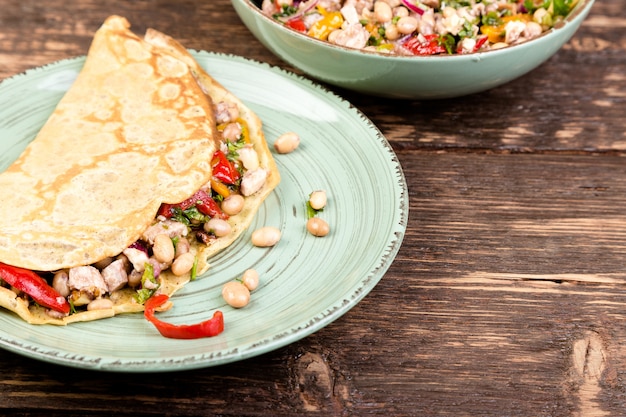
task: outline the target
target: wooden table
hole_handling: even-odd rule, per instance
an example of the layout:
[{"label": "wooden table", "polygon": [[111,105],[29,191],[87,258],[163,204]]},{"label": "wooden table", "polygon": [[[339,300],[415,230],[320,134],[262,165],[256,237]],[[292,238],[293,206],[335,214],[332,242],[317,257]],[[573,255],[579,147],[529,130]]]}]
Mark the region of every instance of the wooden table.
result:
[{"label": "wooden table", "polygon": [[[333,324],[296,343],[253,359],[208,369],[160,374],[116,374],[64,368],[2,351],[0,361],[0,413],[29,416],[136,416],[221,415],[225,416],[368,415],[421,416],[614,416],[626,414],[626,70],[626,13],[623,0],[598,0],[586,22],[572,40],[545,64],[520,79],[483,94],[441,101],[394,101],[333,89],[366,114],[386,135],[402,163],[410,192],[410,218],[403,246],[384,278],[362,302]],[[241,23],[227,0],[195,1],[0,0],[0,79],[56,60],[85,54],[95,30],[110,13],[126,16],[139,34],[149,25],[180,39],[187,47],[236,54],[296,71],[263,48]]]}]

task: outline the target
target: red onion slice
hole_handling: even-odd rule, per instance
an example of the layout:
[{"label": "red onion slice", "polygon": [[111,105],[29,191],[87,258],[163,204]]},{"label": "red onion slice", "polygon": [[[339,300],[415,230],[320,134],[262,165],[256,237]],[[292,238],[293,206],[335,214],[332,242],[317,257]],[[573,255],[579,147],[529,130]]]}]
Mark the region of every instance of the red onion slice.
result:
[{"label": "red onion slice", "polygon": [[290,16],[281,20],[286,23],[296,19],[301,18],[305,14],[312,10],[312,9],[316,7],[320,0],[307,0],[299,5],[297,12]]},{"label": "red onion slice", "polygon": [[414,12],[420,15],[423,15],[425,11],[416,4],[410,0],[401,0],[402,4],[409,9]]}]

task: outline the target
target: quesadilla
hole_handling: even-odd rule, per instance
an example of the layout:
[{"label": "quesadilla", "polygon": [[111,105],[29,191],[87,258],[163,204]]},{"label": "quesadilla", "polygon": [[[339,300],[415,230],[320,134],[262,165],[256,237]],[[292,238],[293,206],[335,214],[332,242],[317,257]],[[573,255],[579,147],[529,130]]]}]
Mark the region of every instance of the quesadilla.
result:
[{"label": "quesadilla", "polygon": [[[166,35],[150,28],[143,39],[130,31],[130,23],[121,16],[110,16],[97,31],[80,73],[33,141],[8,169],[0,174],[0,298],[0,304],[31,324],[62,324],[93,320],[125,313],[143,311],[145,299],[156,294],[172,295],[194,277],[209,270],[208,259],[231,244],[250,224],[259,207],[281,179],[262,131],[261,121],[245,104],[210,76],[181,44]],[[3,275],[3,266],[35,271],[73,307],[70,315],[46,305],[10,280],[8,271]],[[162,242],[164,234],[170,240],[164,247],[175,255],[172,259],[157,256],[157,241]],[[191,268],[176,272],[176,260],[185,253],[194,260]]]}]

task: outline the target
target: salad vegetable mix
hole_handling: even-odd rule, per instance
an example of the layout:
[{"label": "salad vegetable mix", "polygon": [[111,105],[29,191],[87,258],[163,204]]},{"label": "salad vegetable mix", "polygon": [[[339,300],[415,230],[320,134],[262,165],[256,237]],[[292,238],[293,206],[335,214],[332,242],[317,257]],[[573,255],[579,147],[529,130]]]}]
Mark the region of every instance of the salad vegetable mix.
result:
[{"label": "salad vegetable mix", "polygon": [[496,49],[524,42],[537,37],[563,20],[577,4],[578,0],[305,0],[263,0],[262,11],[286,26],[315,38],[346,47],[381,52],[396,55],[409,55],[463,54]]}]

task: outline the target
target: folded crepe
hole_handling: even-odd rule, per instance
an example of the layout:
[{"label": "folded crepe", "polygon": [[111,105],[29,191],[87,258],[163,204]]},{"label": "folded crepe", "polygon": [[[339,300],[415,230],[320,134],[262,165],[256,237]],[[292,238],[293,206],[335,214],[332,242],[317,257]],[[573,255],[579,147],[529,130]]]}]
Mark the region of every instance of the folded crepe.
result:
[{"label": "folded crepe", "polygon": [[[266,177],[259,189],[245,196],[243,211],[226,219],[233,229],[228,235],[202,242],[192,240],[191,250],[197,257],[197,273],[201,274],[209,268],[207,259],[228,246],[248,227],[263,201],[280,181],[280,176],[262,132],[261,122],[251,110],[210,76],[178,42],[156,30],[149,30],[143,39],[131,32],[129,22],[121,16],[110,16],[96,33],[82,69],[77,78],[35,138],[15,162],[0,177],[0,262],[40,272],[54,272],[97,263],[106,259],[114,258],[141,239],[147,229],[155,225],[159,209],[164,204],[177,204],[211,183],[213,154],[224,147],[224,138],[216,118],[216,106],[234,106],[238,111],[237,122],[245,126],[251,147],[257,155],[259,168]],[[134,296],[136,289],[127,287],[97,297],[109,298],[114,304],[111,308],[79,312],[63,317],[55,317],[11,288],[0,286],[0,304],[31,323],[67,324],[71,322],[93,320],[127,312],[143,311],[143,306]],[[189,281],[190,273],[177,277],[168,270],[159,275],[159,292],[171,295]]]}]

